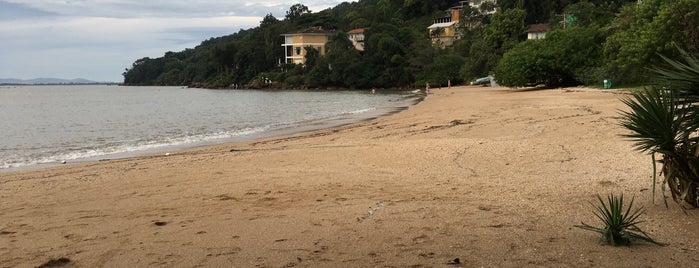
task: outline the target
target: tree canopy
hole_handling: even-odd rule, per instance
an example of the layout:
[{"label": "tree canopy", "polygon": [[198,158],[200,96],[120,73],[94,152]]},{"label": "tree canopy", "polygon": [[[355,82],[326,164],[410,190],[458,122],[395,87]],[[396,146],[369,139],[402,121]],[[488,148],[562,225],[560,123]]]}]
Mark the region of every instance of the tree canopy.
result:
[{"label": "tree canopy", "polygon": [[[644,83],[646,66],[659,62],[659,53],[672,56],[678,46],[693,55],[699,54],[699,0],[644,0],[641,4],[634,0],[540,0],[499,0],[496,5],[483,4],[480,10],[465,7],[458,29],[459,39],[447,48],[432,45],[427,27],[436,19],[444,17],[446,9],[460,5],[458,0],[362,0],[355,2],[346,2],[329,9],[313,12],[301,4],[292,5],[281,20],[268,13],[257,27],[239,31],[230,35],[210,38],[196,47],[177,52],[166,52],[162,57],[137,59],[124,73],[124,83],[130,85],[197,85],[209,87],[254,86],[260,81],[272,80],[273,84],[285,87],[362,88],[378,87],[391,88],[417,87],[427,82],[436,86],[470,81],[476,78],[492,75],[504,86],[543,84],[551,86],[581,84],[600,84],[604,78],[614,79],[617,83]],[[321,50],[307,48],[305,65],[285,64],[284,38],[282,34],[318,27],[332,32],[328,43]],[[535,23],[549,23],[551,29],[543,40],[526,40],[528,26]],[[360,52],[354,48],[346,33],[355,28],[365,28],[365,50]]]},{"label": "tree canopy", "polygon": [[544,40],[528,40],[521,43],[506,53],[495,69],[495,76],[500,84],[508,86],[523,86],[535,84],[544,84],[550,86],[565,86],[585,83],[587,73],[594,72],[594,68],[600,65],[602,33],[599,28],[591,27],[574,27],[566,29],[560,29],[549,32]]}]

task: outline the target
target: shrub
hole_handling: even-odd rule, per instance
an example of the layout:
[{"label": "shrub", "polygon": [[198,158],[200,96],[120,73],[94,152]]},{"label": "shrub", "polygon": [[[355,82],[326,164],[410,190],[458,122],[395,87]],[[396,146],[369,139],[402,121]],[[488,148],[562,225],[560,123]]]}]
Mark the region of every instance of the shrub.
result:
[{"label": "shrub", "polygon": [[[683,205],[699,207],[699,139],[697,132],[699,128],[699,108],[696,104],[699,100],[699,60],[681,50],[682,61],[677,61],[662,57],[668,63],[667,67],[651,69],[658,75],[659,83],[652,87],[633,93],[632,96],[622,100],[631,110],[622,113],[621,125],[633,132],[625,136],[635,141],[635,146],[637,150],[650,153],[653,157],[654,173],[654,184],[657,179],[655,169],[656,162],[661,165],[660,174],[664,176],[663,189],[668,186],[674,200]],[[655,154],[661,154],[661,159],[655,162]]]},{"label": "shrub", "polygon": [[579,228],[596,232],[602,234],[600,243],[608,244],[613,246],[626,245],[630,244],[634,240],[640,240],[652,243],[658,245],[666,245],[650,238],[646,233],[635,225],[642,222],[639,219],[645,212],[644,208],[632,209],[634,197],[624,211],[624,203],[623,195],[617,197],[612,194],[607,197],[608,202],[606,204],[598,194],[597,198],[601,204],[592,206],[596,209],[593,212],[595,216],[603,222],[604,228],[595,227],[581,222],[581,225],[575,225]]},{"label": "shrub", "polygon": [[495,69],[495,77],[501,85],[515,87],[542,83],[548,86],[566,86],[579,84],[583,82],[576,79],[581,77],[580,72],[598,66],[601,60],[601,48],[602,32],[596,27],[575,27],[567,29],[550,31],[544,40],[528,40],[521,43],[505,54]]}]

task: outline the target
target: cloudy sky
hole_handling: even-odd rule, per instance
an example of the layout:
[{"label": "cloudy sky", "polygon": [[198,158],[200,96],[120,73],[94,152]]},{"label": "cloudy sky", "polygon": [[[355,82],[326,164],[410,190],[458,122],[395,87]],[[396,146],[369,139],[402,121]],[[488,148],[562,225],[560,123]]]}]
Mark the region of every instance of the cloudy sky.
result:
[{"label": "cloudy sky", "polygon": [[282,20],[291,5],[298,3],[308,6],[314,13],[345,1],[340,0],[274,1],[220,0],[0,0],[0,78],[28,79],[35,78],[61,78],[65,79],[84,78],[97,81],[112,82],[123,82],[122,72],[137,59],[144,57],[159,57],[168,51],[178,51],[196,46],[208,38],[226,35],[257,26],[264,16],[269,13]]}]

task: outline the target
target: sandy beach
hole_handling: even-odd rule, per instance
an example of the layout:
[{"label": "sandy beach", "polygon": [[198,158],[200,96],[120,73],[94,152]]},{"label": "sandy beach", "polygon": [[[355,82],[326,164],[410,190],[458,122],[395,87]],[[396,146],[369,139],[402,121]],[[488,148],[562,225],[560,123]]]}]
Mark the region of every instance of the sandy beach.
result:
[{"label": "sandy beach", "polygon": [[[527,90],[481,87],[434,88],[424,101],[400,113],[341,127],[276,138],[208,147],[151,156],[61,166],[32,171],[0,173],[0,267],[36,267],[50,262],[65,267],[552,267],[695,267],[699,261],[699,213],[695,210],[683,212],[672,200],[666,208],[658,191],[653,203],[651,157],[633,150],[632,143],[619,135],[627,131],[618,126],[622,92],[582,89]],[[610,193],[623,194],[648,210],[639,226],[657,240],[671,244],[665,248],[641,242],[626,248],[599,245],[599,234],[573,227],[582,221],[599,227],[590,202]]]}]

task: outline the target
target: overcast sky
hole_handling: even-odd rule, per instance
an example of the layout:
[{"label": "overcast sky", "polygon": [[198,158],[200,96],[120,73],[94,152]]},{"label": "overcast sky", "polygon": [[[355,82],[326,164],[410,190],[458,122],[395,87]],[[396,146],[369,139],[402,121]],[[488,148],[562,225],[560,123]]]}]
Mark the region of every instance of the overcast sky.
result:
[{"label": "overcast sky", "polygon": [[256,27],[265,15],[269,13],[282,20],[290,6],[297,3],[306,4],[314,13],[349,0],[267,1],[223,0],[0,0],[0,78],[28,79],[35,78],[61,78],[65,79],[84,78],[91,80],[109,82],[123,82],[122,72],[136,60],[143,57],[159,57],[168,51],[180,51],[186,48],[192,48],[207,39],[235,33],[240,30]]}]

